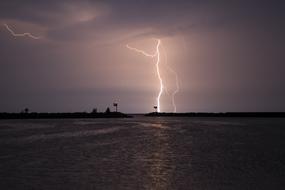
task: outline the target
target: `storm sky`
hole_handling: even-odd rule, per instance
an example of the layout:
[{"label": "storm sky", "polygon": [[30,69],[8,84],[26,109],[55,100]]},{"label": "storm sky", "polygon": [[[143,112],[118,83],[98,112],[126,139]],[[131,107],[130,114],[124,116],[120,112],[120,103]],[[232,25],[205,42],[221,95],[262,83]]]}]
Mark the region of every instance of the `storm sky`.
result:
[{"label": "storm sky", "polygon": [[[155,52],[156,38],[162,39],[163,52],[161,71],[168,93],[163,93],[161,101],[161,111],[172,111],[171,98],[169,94],[175,90],[175,77],[166,68],[166,56],[168,66],[175,70],[179,77],[180,92],[176,95],[177,112],[266,111],[285,111],[285,62],[285,1],[239,0],[234,1],[224,0],[217,1],[209,0],[104,0],[98,1],[76,0],[1,0],[0,6],[0,112],[18,112],[27,107],[32,111],[47,112],[80,111],[89,111],[93,108],[103,111],[115,101],[119,102],[119,110],[128,113],[140,113],[153,111],[159,89],[159,83],[155,70],[155,60],[145,57],[126,48],[126,44],[139,48],[151,53]],[[29,32],[42,38],[38,40],[27,37],[13,37],[5,27],[4,23],[8,24],[17,33]]]}]

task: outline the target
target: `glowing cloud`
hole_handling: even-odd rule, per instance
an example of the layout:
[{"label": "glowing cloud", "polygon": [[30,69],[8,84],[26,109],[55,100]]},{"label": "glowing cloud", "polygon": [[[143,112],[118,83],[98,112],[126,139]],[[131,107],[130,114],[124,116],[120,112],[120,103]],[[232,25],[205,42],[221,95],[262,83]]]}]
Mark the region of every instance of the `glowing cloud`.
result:
[{"label": "glowing cloud", "polygon": [[4,23],[4,25],[6,28],[13,36],[18,37],[25,37],[26,36],[36,40],[40,39],[42,37],[39,37],[35,36],[30,33],[26,33],[28,32],[24,33],[18,34],[13,31],[8,25]]}]

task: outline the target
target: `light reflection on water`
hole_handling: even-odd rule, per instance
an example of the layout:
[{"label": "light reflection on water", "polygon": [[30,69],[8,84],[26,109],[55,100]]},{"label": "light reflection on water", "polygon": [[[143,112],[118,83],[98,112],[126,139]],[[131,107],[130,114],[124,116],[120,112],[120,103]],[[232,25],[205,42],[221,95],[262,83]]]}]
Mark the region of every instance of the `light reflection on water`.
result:
[{"label": "light reflection on water", "polygon": [[282,189],[285,185],[284,173],[285,169],[284,159],[285,155],[285,119],[265,119],[225,118],[156,118],[136,117],[129,119],[100,119],[62,120],[28,120],[22,121],[18,120],[0,121],[0,189],[157,189],[271,189]]},{"label": "light reflection on water", "polygon": [[174,166],[171,162],[170,156],[174,154],[173,153],[170,146],[169,145],[169,138],[168,133],[164,130],[170,128],[164,124],[160,122],[156,123],[153,123],[147,126],[154,128],[155,130],[152,137],[150,138],[155,142],[151,143],[155,146],[152,146],[149,152],[149,155],[142,155],[147,157],[145,159],[141,159],[143,167],[146,167],[148,170],[148,175],[150,179],[151,179],[149,183],[145,183],[145,189],[152,189],[163,190],[168,188],[169,187],[169,183],[171,180],[171,176],[173,172],[174,168]]}]

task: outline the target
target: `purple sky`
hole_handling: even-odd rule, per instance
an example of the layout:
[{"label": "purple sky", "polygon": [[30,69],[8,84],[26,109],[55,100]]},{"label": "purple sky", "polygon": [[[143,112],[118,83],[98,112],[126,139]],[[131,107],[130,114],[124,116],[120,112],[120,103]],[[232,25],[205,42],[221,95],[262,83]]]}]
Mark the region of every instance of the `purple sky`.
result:
[{"label": "purple sky", "polygon": [[[168,65],[176,71],[179,77],[180,90],[176,96],[177,112],[200,111],[206,112],[235,111],[285,111],[285,62],[285,11],[285,1],[244,0],[234,1],[178,0],[174,1],[160,0],[113,0],[99,1],[51,0],[47,1],[35,0],[1,0],[0,5],[0,111],[17,112],[27,107],[32,111],[89,111],[96,107],[102,112],[116,100],[119,104],[119,111],[137,113],[153,111],[159,89],[159,83],[155,70],[155,60],[145,57],[126,48],[126,43],[151,53],[155,51],[155,38],[161,39],[168,61]],[[165,57],[163,56],[161,64],[162,77],[170,94],[175,90],[175,77],[165,68]],[[29,32],[42,38],[37,40],[27,37],[13,37],[5,27],[4,23],[8,24],[17,33]],[[171,98],[167,93],[163,93],[161,100],[161,111],[172,111]]]}]

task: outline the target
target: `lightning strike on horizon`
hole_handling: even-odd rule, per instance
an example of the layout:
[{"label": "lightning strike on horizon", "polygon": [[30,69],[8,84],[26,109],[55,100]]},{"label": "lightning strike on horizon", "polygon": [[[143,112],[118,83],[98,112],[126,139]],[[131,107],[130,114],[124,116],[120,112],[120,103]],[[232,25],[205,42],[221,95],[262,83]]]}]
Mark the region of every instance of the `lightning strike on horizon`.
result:
[{"label": "lightning strike on horizon", "polygon": [[175,96],[179,91],[180,90],[179,81],[178,74],[167,64],[168,62],[168,60],[166,52],[163,46],[161,46],[163,49],[164,54],[165,58],[165,64],[167,68],[170,72],[174,74],[175,78],[176,89],[173,91],[171,95],[172,99],[173,112],[176,113],[177,111],[177,107],[175,101]]},{"label": "lightning strike on horizon", "polygon": [[127,48],[131,50],[135,51],[144,55],[145,56],[153,58],[157,57],[156,66],[156,70],[160,85],[160,89],[158,95],[156,99],[157,103],[157,112],[160,112],[160,98],[163,92],[164,88],[163,81],[161,77],[159,65],[160,63],[160,53],[159,48],[161,44],[161,40],[159,39],[157,39],[156,52],[153,54],[146,53],[145,51],[135,48],[131,47],[128,45],[126,45]]},{"label": "lightning strike on horizon", "polygon": [[13,31],[5,22],[4,24],[3,24],[6,28],[13,36],[18,37],[25,37],[26,36],[36,40],[40,39],[42,37],[35,36],[30,33],[25,32],[27,33],[18,34]]}]

